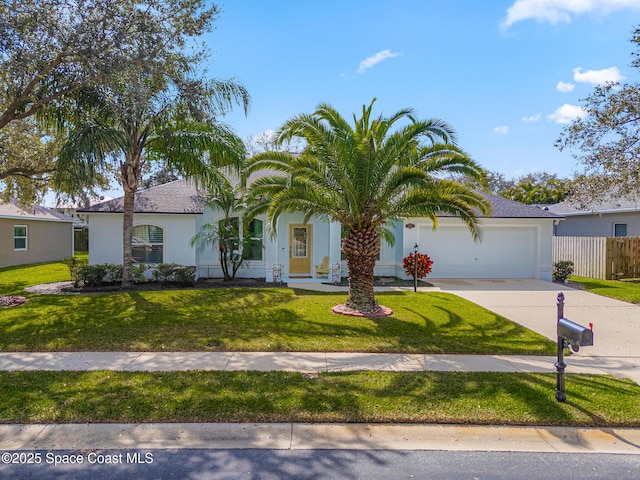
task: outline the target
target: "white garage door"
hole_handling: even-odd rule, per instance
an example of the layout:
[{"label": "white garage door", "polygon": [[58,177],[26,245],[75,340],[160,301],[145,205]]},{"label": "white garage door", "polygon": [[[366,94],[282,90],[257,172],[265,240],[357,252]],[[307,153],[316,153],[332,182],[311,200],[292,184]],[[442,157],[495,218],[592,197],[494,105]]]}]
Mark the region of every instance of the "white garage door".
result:
[{"label": "white garage door", "polygon": [[533,278],[536,266],[537,247],[536,240],[537,236],[535,228],[523,227],[485,227],[482,242],[475,243],[467,229],[458,227],[441,227],[434,233],[430,227],[421,227],[419,234],[421,252],[429,254],[434,262],[430,277],[435,278]]}]

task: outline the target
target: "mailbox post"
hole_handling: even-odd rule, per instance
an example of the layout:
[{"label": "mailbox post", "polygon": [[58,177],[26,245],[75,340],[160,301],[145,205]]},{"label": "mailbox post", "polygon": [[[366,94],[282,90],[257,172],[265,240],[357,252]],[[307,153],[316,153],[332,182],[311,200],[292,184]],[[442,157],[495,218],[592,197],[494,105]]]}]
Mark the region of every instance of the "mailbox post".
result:
[{"label": "mailbox post", "polygon": [[564,372],[567,365],[564,361],[564,349],[569,347],[576,353],[581,346],[593,346],[593,336],[592,323],[588,328],[571,321],[564,317],[564,295],[561,291],[557,297],[557,361],[555,364],[557,371],[556,400],[561,403],[566,401]]},{"label": "mailbox post", "polygon": [[[556,399],[559,402],[566,402],[565,385],[565,377],[564,379],[566,364],[564,361],[564,338],[560,337],[558,333],[557,340],[557,361],[555,364],[557,370]],[[564,295],[561,291],[557,297],[557,321],[564,317]]]}]

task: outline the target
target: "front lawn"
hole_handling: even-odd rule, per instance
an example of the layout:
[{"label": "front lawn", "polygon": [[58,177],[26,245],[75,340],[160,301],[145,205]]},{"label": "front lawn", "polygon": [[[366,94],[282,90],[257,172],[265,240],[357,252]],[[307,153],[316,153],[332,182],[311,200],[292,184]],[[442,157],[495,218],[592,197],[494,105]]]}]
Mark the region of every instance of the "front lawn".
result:
[{"label": "front lawn", "polygon": [[374,319],[360,318],[331,314],[331,306],[344,302],[346,294],[327,294],[284,288],[227,288],[206,290],[173,290],[84,295],[29,295],[26,305],[4,309],[0,318],[0,350],[7,351],[309,351],[492,354],[554,354],[555,344],[548,339],[462,298],[446,293],[391,292],[377,294],[378,301],[395,311],[392,317]]},{"label": "front lawn", "polygon": [[567,404],[555,401],[555,375],[519,373],[367,372],[327,373],[312,375],[290,372],[190,372],[144,373],[92,371],[88,372],[0,372],[0,423],[83,423],[208,422],[408,422],[473,424],[562,425],[599,427],[611,426],[640,427],[640,387],[632,381],[605,376],[567,374]]},{"label": "front lawn", "polygon": [[603,280],[584,277],[572,276],[570,280],[577,283],[586,291],[596,294],[613,298],[632,303],[640,303],[640,283],[636,280]]}]

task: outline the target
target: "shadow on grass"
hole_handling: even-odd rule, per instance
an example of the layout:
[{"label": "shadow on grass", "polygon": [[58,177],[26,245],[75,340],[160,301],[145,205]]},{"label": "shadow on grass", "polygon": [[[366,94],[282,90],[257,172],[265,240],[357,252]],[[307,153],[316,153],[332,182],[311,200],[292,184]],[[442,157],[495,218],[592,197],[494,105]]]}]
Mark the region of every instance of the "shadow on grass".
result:
[{"label": "shadow on grass", "polygon": [[235,289],[176,290],[89,295],[34,295],[21,309],[8,312],[0,319],[0,349],[7,351],[326,351],[435,353],[545,354],[554,351],[555,344],[502,317],[449,294],[428,295],[393,292],[381,295],[381,301],[394,310],[394,316],[374,320],[332,314],[330,308],[343,298],[340,294],[301,295],[286,289]]},{"label": "shadow on grass", "polygon": [[292,372],[201,372],[144,373],[99,371],[95,372],[0,372],[0,387],[3,393],[0,403],[0,423],[75,423],[94,422],[117,423],[182,422],[372,422],[531,425],[554,425],[604,427],[623,426],[640,427],[640,405],[631,403],[640,393],[640,388],[632,382],[606,377],[571,375],[569,381],[574,385],[571,402],[559,403],[555,400],[555,376],[551,374],[434,372],[367,372],[327,373],[312,377]]}]

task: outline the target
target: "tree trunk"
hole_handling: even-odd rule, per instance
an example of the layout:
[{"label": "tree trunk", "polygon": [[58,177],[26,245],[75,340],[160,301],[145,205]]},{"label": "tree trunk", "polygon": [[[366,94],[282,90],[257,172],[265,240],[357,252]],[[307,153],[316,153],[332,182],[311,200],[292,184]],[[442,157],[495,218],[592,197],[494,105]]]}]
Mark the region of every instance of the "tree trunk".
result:
[{"label": "tree trunk", "polygon": [[135,194],[140,177],[141,171],[141,157],[142,149],[134,142],[135,147],[132,152],[127,152],[125,161],[121,166],[121,181],[124,189],[123,212],[123,258],[122,287],[129,287],[132,283],[131,267],[133,263],[132,252],[132,237]]},{"label": "tree trunk", "polygon": [[374,269],[377,257],[380,252],[381,243],[377,232],[373,231],[361,230],[363,231],[347,231],[342,242],[342,250],[346,256],[349,279],[349,296],[345,306],[351,309],[364,313],[376,313],[380,311],[380,307],[374,297]]}]

